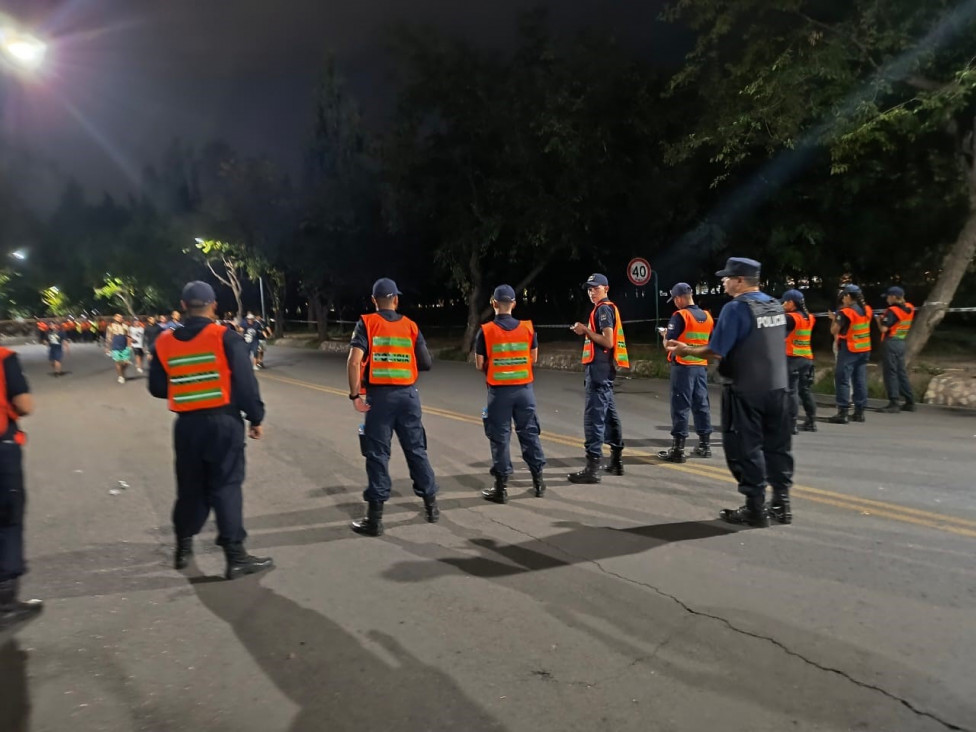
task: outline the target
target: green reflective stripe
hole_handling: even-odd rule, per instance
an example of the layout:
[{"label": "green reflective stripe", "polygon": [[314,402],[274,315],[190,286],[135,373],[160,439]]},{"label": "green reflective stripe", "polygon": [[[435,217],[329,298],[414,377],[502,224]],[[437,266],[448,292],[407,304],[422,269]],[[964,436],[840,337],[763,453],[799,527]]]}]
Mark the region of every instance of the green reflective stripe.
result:
[{"label": "green reflective stripe", "polygon": [[390,337],[374,336],[371,342],[374,347],[386,346],[391,347],[401,347],[408,348],[413,347],[413,342],[410,338],[398,337]]},{"label": "green reflective stripe", "polygon": [[529,350],[529,346],[524,343],[518,343],[510,342],[508,343],[499,343],[493,344],[491,349],[493,353],[520,351],[525,351]]},{"label": "green reflective stripe", "polygon": [[374,353],[371,357],[375,363],[376,362],[410,363],[413,359],[411,354],[382,353]]},{"label": "green reflective stripe", "polygon": [[219,380],[220,376],[218,372],[214,371],[175,377],[170,377],[170,384],[186,384]]},{"label": "green reflective stripe", "polygon": [[680,357],[684,363],[684,365],[690,365],[705,364],[706,360],[702,358],[691,356],[685,356]]},{"label": "green reflective stripe", "polygon": [[863,324],[857,324],[852,326],[852,331],[859,333],[865,332],[869,330],[870,325],[868,322]]},{"label": "green reflective stripe", "polygon": [[373,369],[371,372],[371,376],[377,378],[400,378],[409,379],[413,377],[412,371],[405,369]]},{"label": "green reflective stripe", "polygon": [[173,396],[173,401],[180,403],[185,402],[200,401],[215,398],[221,398],[223,394],[222,390],[206,390],[208,391],[196,392],[192,392]]},{"label": "green reflective stripe", "polygon": [[493,359],[492,363],[497,366],[514,366],[528,364],[528,357],[522,357],[500,358]]},{"label": "green reflective stripe", "polygon": [[212,352],[210,353],[196,354],[174,358],[167,361],[167,365],[172,366],[178,366],[195,364],[210,363],[216,362],[216,355]]},{"label": "green reflective stripe", "polygon": [[494,379],[501,381],[502,380],[514,380],[528,378],[529,374],[528,370],[520,370],[518,371],[514,371],[496,372],[494,375]]},{"label": "green reflective stripe", "polygon": [[812,329],[796,329],[795,332],[797,337],[805,337],[809,338],[812,332]]}]

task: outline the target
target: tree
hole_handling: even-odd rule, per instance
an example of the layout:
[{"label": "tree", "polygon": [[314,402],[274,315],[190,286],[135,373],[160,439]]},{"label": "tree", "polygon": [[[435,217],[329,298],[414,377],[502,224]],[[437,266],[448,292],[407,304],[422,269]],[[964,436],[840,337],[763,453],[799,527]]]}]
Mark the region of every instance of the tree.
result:
[{"label": "tree", "polygon": [[68,314],[70,308],[70,304],[65,293],[56,286],[51,285],[40,292],[42,302],[45,306],[48,313],[56,317],[62,317]]},{"label": "tree", "polygon": [[242,276],[245,272],[247,256],[240,245],[209,239],[197,238],[195,247],[199,258],[219,282],[231,289],[236,303],[238,320],[242,319],[244,315],[242,296]]},{"label": "tree", "polygon": [[[921,270],[935,247],[943,258],[928,298],[919,311],[908,344],[909,358],[916,356],[943,317],[976,252],[976,71],[970,51],[976,38],[976,6],[940,0],[878,0],[835,3],[818,0],[678,0],[665,14],[669,19],[684,21],[698,33],[697,43],[671,85],[672,94],[696,95],[702,107],[697,124],[670,149],[670,159],[677,163],[704,153],[715,167],[714,187],[736,184],[713,213],[712,223],[725,232],[743,224],[770,196],[782,197],[790,184],[813,167],[821,168],[850,192],[906,171],[896,163],[908,162],[908,175],[922,185],[928,217],[955,222],[955,234],[950,241],[914,242],[915,260],[883,274],[888,281],[905,277],[907,269]],[[881,218],[891,209],[891,200],[873,206]],[[807,232],[817,232],[819,222],[807,220]],[[825,195],[826,184],[816,194]]]}]

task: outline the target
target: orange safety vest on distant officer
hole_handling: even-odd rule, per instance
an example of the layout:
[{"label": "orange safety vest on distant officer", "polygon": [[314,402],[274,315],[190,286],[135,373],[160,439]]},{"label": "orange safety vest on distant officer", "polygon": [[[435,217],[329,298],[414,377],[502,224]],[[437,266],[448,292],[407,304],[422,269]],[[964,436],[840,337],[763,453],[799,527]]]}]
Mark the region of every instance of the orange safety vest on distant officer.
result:
[{"label": "orange safety vest on distant officer", "polygon": [[47,332],[50,328],[49,324],[44,321],[39,321],[37,324],[37,328],[42,332]]},{"label": "orange safety vest on distant officer", "polygon": [[488,384],[494,386],[519,385],[530,384],[533,380],[533,368],[531,354],[534,329],[531,321],[521,321],[518,327],[508,332],[492,321],[482,325],[487,357],[486,379]]},{"label": "orange safety vest on distant officer", "polygon": [[850,307],[841,308],[840,312],[846,315],[850,323],[847,333],[838,337],[847,342],[847,351],[854,353],[871,353],[870,325],[872,316],[872,310],[870,306],[864,305],[865,315],[858,315],[856,311]]},{"label": "orange safety vest on distant officer", "polygon": [[794,328],[786,337],[786,356],[791,357],[798,357],[808,359],[813,359],[811,344],[811,335],[815,320],[814,315],[805,315],[800,312],[790,312],[786,314],[794,320]]},{"label": "orange safety vest on distant officer", "polygon": [[396,321],[389,321],[377,313],[362,315],[366,327],[369,349],[367,360],[364,364],[364,372],[368,367],[368,383],[372,386],[384,385],[407,386],[414,384],[419,376],[415,353],[416,343],[419,333],[419,328],[414,322],[405,316]]},{"label": "orange safety vest on distant officer", "polygon": [[913,305],[907,302],[902,305],[891,305],[888,309],[894,313],[898,319],[895,323],[891,325],[887,332],[882,334],[882,341],[887,337],[903,340],[906,338],[914,320],[915,310]]},{"label": "orange safety vest on distant officer", "polygon": [[[692,347],[706,346],[714,327],[714,320],[709,312],[703,311],[706,317],[705,321],[699,322],[691,312],[689,308],[681,308],[677,312],[684,319],[684,331],[675,339]],[[687,355],[676,357],[670,352],[667,360],[674,360],[679,364],[693,366],[707,366],[707,359]]]},{"label": "orange safety vest on distant officer", "polygon": [[156,354],[168,376],[168,398],[170,410],[179,413],[223,407],[230,405],[231,373],[224,348],[223,339],[227,329],[212,322],[189,341],[177,340],[172,330],[160,335],[155,344]]},{"label": "orange safety vest on distant officer", "polygon": [[[14,409],[7,396],[7,387],[3,363],[15,353],[7,348],[0,347],[0,435],[6,433],[12,422],[16,422],[19,415]],[[25,442],[24,433],[18,431],[13,440],[22,446]]]},{"label": "orange safety vest on distant officer", "polygon": [[[603,305],[608,305],[613,308],[615,320],[615,326],[611,348],[606,350],[612,350],[614,361],[619,368],[629,368],[629,358],[620,315],[619,311],[615,304],[608,300],[596,304],[591,312],[589,319],[589,329],[597,333],[595,322],[595,315],[597,308]],[[594,346],[590,339],[586,337],[583,344],[582,363],[587,364],[594,360],[595,354]]]}]

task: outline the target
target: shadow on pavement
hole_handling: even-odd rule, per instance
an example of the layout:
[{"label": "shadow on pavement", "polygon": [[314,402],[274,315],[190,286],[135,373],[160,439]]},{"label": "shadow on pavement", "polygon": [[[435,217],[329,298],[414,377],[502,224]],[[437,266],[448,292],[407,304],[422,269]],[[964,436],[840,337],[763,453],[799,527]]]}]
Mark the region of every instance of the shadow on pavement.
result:
[{"label": "shadow on pavement", "polygon": [[383,576],[394,581],[411,582],[430,579],[449,574],[452,567],[475,577],[492,578],[563,567],[638,553],[670,543],[711,538],[726,535],[737,531],[719,520],[703,522],[685,522],[631,527],[624,529],[586,526],[571,522],[558,522],[557,526],[570,529],[562,533],[515,544],[501,544],[491,539],[470,539],[470,543],[486,552],[490,552],[508,561],[502,562],[488,556],[439,558],[432,561],[413,561],[396,563]]},{"label": "shadow on pavement", "polygon": [[[266,676],[300,708],[290,728],[291,732],[319,732],[326,729],[357,729],[412,732],[416,730],[470,731],[501,730],[505,727],[466,695],[448,675],[414,657],[389,634],[373,629],[361,639],[317,612],[305,608],[259,584],[263,575],[255,575],[230,582],[211,582],[196,576],[189,581],[204,606],[229,626]],[[381,654],[371,649],[363,641],[381,647]]]},{"label": "shadow on pavement", "polygon": [[11,640],[0,645],[0,730],[7,732],[25,732],[29,731],[30,706],[27,675],[27,653],[21,650],[16,640]]}]

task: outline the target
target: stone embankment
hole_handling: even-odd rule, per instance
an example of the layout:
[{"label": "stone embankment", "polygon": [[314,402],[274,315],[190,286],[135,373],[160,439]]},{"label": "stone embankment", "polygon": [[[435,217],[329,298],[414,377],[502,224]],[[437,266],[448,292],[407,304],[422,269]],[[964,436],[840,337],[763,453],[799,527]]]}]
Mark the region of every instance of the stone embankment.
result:
[{"label": "stone embankment", "polygon": [[970,372],[949,372],[944,374],[933,377],[924,397],[924,402],[928,404],[962,407],[976,408],[976,373]]}]

